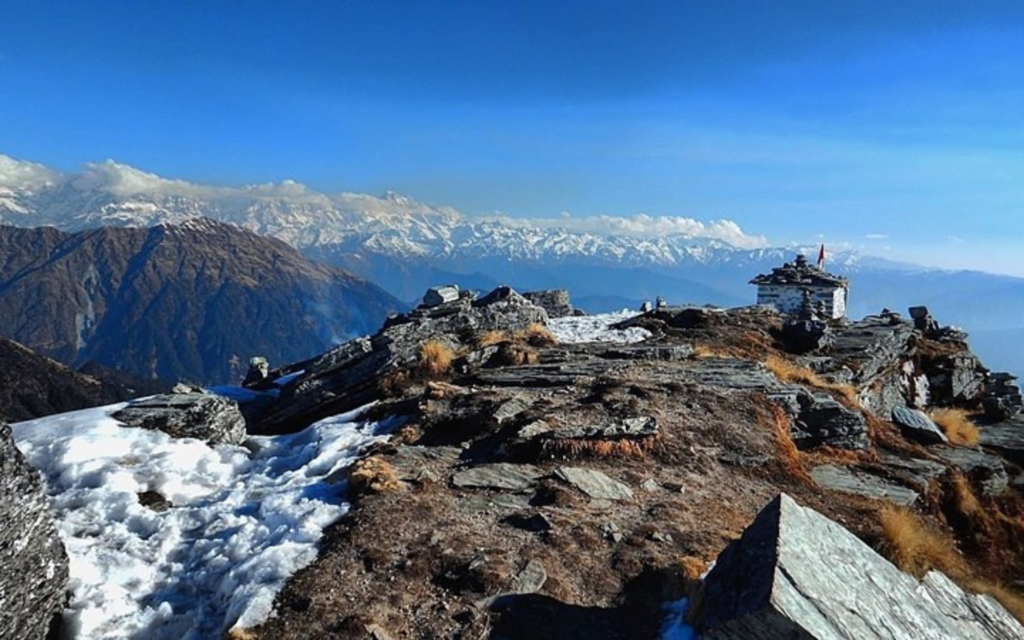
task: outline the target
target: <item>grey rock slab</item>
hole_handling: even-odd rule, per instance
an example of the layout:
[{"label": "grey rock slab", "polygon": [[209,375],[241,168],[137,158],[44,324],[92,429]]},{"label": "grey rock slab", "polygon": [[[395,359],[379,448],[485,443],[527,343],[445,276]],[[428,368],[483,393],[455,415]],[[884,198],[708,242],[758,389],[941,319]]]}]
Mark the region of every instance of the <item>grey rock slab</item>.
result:
[{"label": "grey rock slab", "polygon": [[633,500],[633,492],[629,487],[597,470],[575,467],[561,467],[554,473],[557,477],[592,498],[598,500]]},{"label": "grey rock slab", "polygon": [[814,638],[822,640],[918,640],[924,638],[1010,639],[1024,637],[1024,627],[989,597],[965,594],[942,576],[927,577],[921,583],[899,570],[839,524],[781,494],[761,511],[739,540],[726,547],[705,579],[704,608],[695,621],[702,638],[714,640],[765,640],[783,638]]},{"label": "grey rock slab", "polygon": [[892,420],[901,428],[901,432],[906,436],[923,444],[934,444],[947,443],[948,439],[942,431],[927,415],[920,411],[903,407],[897,407],[892,410]]},{"label": "grey rock slab", "polygon": [[39,472],[30,466],[15,444],[9,426],[0,422],[0,532],[0,611],[0,639],[45,638],[52,618],[63,610],[69,574],[68,559],[49,510],[49,504]]},{"label": "grey rock slab", "polygon": [[609,424],[585,426],[559,430],[552,433],[552,437],[556,439],[616,439],[654,437],[660,433],[657,421],[654,417],[645,416],[622,419]]},{"label": "grey rock slab", "polygon": [[153,396],[133,401],[112,416],[127,426],[161,431],[177,438],[196,438],[211,444],[241,444],[246,437],[245,420],[235,401],[217,395],[201,393],[183,393]]},{"label": "grey rock slab", "polygon": [[504,424],[514,419],[529,408],[533,404],[529,401],[520,397],[514,397],[504,402],[497,408],[493,414],[494,420],[500,425]]},{"label": "grey rock slab", "polygon": [[979,427],[980,436],[979,443],[984,446],[998,449],[1019,464],[1024,464],[1024,416],[1018,416],[995,424]]},{"label": "grey rock slab", "polygon": [[438,286],[429,288],[423,297],[423,305],[427,307],[435,307],[448,302],[457,301],[460,297],[459,287],[455,285],[447,285],[445,286]]},{"label": "grey rock slab", "polygon": [[822,465],[811,469],[810,474],[813,480],[822,487],[838,491],[876,499],[886,499],[902,505],[911,505],[916,501],[919,495],[916,491],[896,484],[871,474],[841,466],[833,465]]},{"label": "grey rock slab", "polygon": [[513,580],[512,593],[536,593],[542,588],[548,577],[545,569],[542,563],[536,559],[531,559]]},{"label": "grey rock slab", "polygon": [[1007,472],[1001,460],[996,456],[986,453],[979,448],[963,447],[936,447],[930,450],[933,454],[957,468],[965,474],[974,482],[980,485],[985,495],[994,496],[1001,495],[1006,488],[1009,480]]},{"label": "grey rock slab", "polygon": [[517,437],[522,440],[528,440],[551,432],[552,428],[545,420],[536,420],[522,427],[518,432]]},{"label": "grey rock slab", "polygon": [[927,484],[929,480],[939,477],[946,473],[948,467],[938,462],[916,458],[903,458],[882,451],[879,455],[880,462],[896,475],[922,487]]},{"label": "grey rock slab", "polygon": [[456,473],[452,478],[453,485],[460,488],[484,488],[515,491],[524,491],[530,489],[545,472],[535,466],[526,464],[498,463],[492,463],[470,468]]}]

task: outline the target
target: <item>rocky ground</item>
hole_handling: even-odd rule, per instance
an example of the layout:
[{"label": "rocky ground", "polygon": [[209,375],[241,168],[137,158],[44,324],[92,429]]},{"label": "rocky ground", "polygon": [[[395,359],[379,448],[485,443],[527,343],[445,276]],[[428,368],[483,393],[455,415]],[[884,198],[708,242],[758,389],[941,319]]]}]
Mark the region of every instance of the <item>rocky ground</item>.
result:
[{"label": "rocky ground", "polygon": [[[989,374],[966,347],[962,337],[891,314],[822,329],[817,346],[796,356],[781,318],[765,310],[657,309],[629,323],[652,331],[652,338],[634,345],[559,344],[525,326],[536,318],[508,320],[503,335],[484,325],[449,333],[451,319],[473,315],[468,303],[453,300],[398,323],[414,345],[447,336],[452,362],[431,368],[425,354],[402,352],[402,339],[373,339],[390,350],[360,387],[335,387],[331,402],[343,409],[348,392],[365,401],[368,387],[382,399],[375,412],[407,415],[406,425],[353,469],[349,484],[356,505],[329,533],[317,561],[294,577],[278,599],[278,616],[248,634],[263,638],[355,637],[394,638],[638,638],[658,636],[666,603],[694,593],[694,581],[774,497],[783,491],[891,555],[880,514],[894,503],[911,507],[971,569],[958,577],[984,575],[1011,586],[1024,567],[1018,466],[988,449],[950,444],[947,438],[893,423],[893,413],[946,404],[981,409]],[[1001,452],[1021,451],[1020,429],[996,415],[982,431],[983,444],[1000,435]],[[965,521],[953,488],[966,486],[971,498],[995,515],[974,528]],[[306,387],[340,373],[307,373]]]},{"label": "rocky ground", "polygon": [[919,307],[908,318],[889,312],[852,322],[825,322],[814,317],[784,318],[767,309],[657,308],[623,321],[597,342],[580,341],[580,325],[564,292],[523,297],[506,287],[481,297],[446,286],[429,292],[422,307],[389,319],[377,334],[351,341],[308,361],[250,371],[240,406],[196,390],[133,404],[115,417],[127,424],[215,442],[239,442],[249,435],[297,432],[315,421],[374,403],[366,417],[397,425],[389,440],[370,446],[337,485],[353,503],[344,518],[326,530],[318,558],[292,577],[276,599],[274,617],[254,628],[232,628],[235,638],[653,638],[662,633],[671,603],[689,602],[688,620],[707,638],[844,637],[1024,637],[1021,577],[1024,572],[1024,423],[1021,392],[1011,375],[989,372],[968,349],[963,333],[940,325]]}]

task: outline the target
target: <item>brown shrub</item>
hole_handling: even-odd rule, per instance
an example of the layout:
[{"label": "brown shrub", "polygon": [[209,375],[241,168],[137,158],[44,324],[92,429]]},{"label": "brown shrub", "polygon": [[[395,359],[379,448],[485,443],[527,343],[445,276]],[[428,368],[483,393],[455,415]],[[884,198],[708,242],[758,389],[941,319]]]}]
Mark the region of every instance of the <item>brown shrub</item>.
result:
[{"label": "brown shrub", "polygon": [[920,579],[930,570],[940,570],[959,583],[970,574],[966,562],[958,552],[952,539],[930,528],[914,513],[906,508],[895,506],[886,506],[880,510],[879,515],[885,542],[884,551],[891,561],[902,570]]},{"label": "brown shrub", "polygon": [[942,429],[951,443],[959,445],[976,445],[980,436],[978,428],[970,418],[967,411],[959,408],[944,408],[931,411],[928,416]]},{"label": "brown shrub", "polygon": [[350,490],[355,494],[380,493],[404,490],[406,486],[399,478],[393,466],[386,460],[378,456],[371,456],[357,461],[353,464],[349,477]]},{"label": "brown shrub", "polygon": [[447,345],[437,340],[429,340],[421,346],[420,351],[419,369],[425,375],[432,378],[450,373],[452,362],[454,359],[454,353]]},{"label": "brown shrub", "polygon": [[764,363],[767,368],[779,379],[786,382],[801,384],[832,392],[849,408],[859,409],[860,405],[855,388],[850,385],[830,382],[821,378],[814,371],[773,354],[767,357]]},{"label": "brown shrub", "polygon": [[387,397],[398,397],[407,389],[411,386],[411,381],[408,372],[396,369],[382,376],[377,383],[377,387],[382,396]]}]

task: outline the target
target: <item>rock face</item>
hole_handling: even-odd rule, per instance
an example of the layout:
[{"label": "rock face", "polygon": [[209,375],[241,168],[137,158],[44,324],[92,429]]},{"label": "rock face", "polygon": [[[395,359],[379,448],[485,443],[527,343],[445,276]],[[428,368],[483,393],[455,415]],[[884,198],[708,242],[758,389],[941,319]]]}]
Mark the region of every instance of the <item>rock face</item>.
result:
[{"label": "rock face", "polygon": [[1010,373],[991,373],[985,385],[983,404],[987,417],[994,420],[1006,420],[1020,413],[1024,407],[1024,401],[1019,384],[1015,383],[1018,378]]},{"label": "rock face", "polygon": [[697,622],[705,638],[746,640],[792,638],[844,639],[997,638],[1004,639],[1024,637],[1024,628],[992,598],[966,594],[940,574],[932,572],[920,583],[885,560],[843,527],[782,494],[765,507],[737,542],[732,543],[720,556],[705,581],[705,600],[702,614]]},{"label": "rock face", "polygon": [[199,439],[211,444],[240,444],[246,437],[245,419],[234,401],[219,396],[202,393],[181,393],[160,395],[135,401],[112,416],[128,426],[162,431],[174,437],[187,437]]},{"label": "rock face", "polygon": [[44,355],[74,367],[90,360],[140,376],[218,384],[242,379],[249,356],[260,354],[275,362],[292,362],[320,352],[341,338],[374,331],[389,311],[397,310],[401,304],[378,287],[340,270],[310,262],[282,242],[270,240],[228,224],[200,219],[147,229],[104,228],[70,234],[50,228],[26,229],[0,228],[0,332]]},{"label": "rock face", "polygon": [[63,609],[68,578],[68,559],[49,512],[49,503],[37,471],[29,466],[15,446],[10,429],[5,423],[0,423],[0,523],[0,566],[4,567],[0,575],[0,638],[27,639],[45,638],[54,618]]}]

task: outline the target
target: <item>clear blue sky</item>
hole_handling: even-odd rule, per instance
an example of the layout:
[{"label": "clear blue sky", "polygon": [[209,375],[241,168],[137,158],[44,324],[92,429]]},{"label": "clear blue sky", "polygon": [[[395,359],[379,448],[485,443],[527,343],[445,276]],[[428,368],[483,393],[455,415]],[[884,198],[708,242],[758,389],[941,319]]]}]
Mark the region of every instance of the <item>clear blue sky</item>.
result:
[{"label": "clear blue sky", "polygon": [[1024,275],[1024,2],[890,0],[882,2],[639,2],[469,1],[229,2],[216,0],[161,2],[51,2],[4,0],[0,7],[0,153],[72,171],[84,162],[111,158],[169,177],[228,185],[294,178],[320,190],[380,192],[388,188],[472,214],[499,211],[519,216],[647,213],[736,220],[746,231],[780,243],[819,239],[936,264],[979,267]]}]

